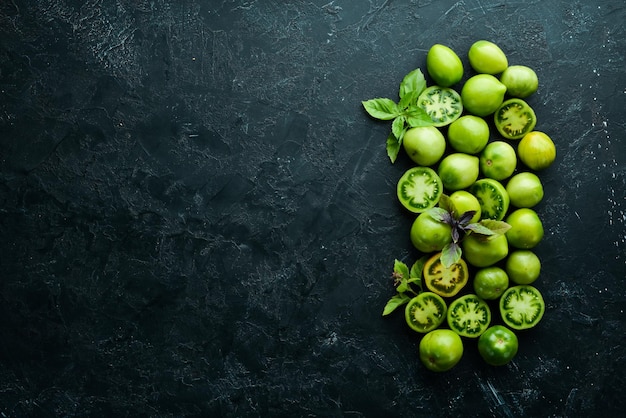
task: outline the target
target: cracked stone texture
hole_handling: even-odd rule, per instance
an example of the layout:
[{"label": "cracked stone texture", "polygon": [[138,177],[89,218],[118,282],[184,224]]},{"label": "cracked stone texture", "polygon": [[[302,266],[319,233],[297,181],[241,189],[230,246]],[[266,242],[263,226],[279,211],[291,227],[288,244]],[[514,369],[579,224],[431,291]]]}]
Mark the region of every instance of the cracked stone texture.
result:
[{"label": "cracked stone texture", "polygon": [[[621,388],[625,386],[626,156],[625,10],[623,1],[347,1],[6,0],[0,3],[0,413],[4,416],[154,416],[369,416],[543,416],[562,417],[614,415],[626,407]],[[456,49],[469,69],[465,52],[476,39],[494,39],[507,54],[511,63],[531,66],[539,73],[540,90],[528,100],[540,119],[536,128],[552,135],[559,151],[555,165],[541,174],[547,196],[536,209],[545,224],[546,236],[536,250],[544,265],[538,286],[548,305],[540,327],[520,334],[520,351],[514,362],[503,368],[486,367],[469,339],[462,363],[446,374],[427,373],[416,356],[419,336],[407,328],[401,314],[381,317],[383,305],[394,294],[390,274],[395,257],[411,264],[418,256],[407,236],[413,219],[395,200],[395,182],[411,164],[404,155],[391,165],[383,147],[391,125],[368,118],[360,102],[375,97],[395,98],[403,75],[425,64],[426,50],[436,42]]]}]

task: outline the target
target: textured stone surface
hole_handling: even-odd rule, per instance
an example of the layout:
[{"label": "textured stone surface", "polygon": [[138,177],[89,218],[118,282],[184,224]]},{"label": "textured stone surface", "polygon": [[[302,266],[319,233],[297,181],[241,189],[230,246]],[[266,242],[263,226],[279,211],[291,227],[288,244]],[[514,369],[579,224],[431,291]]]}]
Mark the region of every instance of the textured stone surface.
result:
[{"label": "textured stone surface", "polygon": [[[622,1],[427,1],[351,0],[321,1],[8,0],[0,2],[0,413],[4,416],[499,416],[586,416],[616,413],[624,407],[626,224],[625,204],[626,12]],[[383,147],[390,125],[367,118],[360,101],[376,97],[396,97],[399,82],[408,71],[424,66],[426,50],[434,43],[446,43],[463,57],[473,41],[484,38],[498,42],[513,63],[535,67],[541,81],[538,93],[529,100],[540,120],[536,128],[552,135],[558,147],[557,162],[542,175],[547,196],[537,209],[547,232],[537,251],[545,265],[539,283],[548,306],[540,327],[522,334],[517,359],[505,368],[487,368],[469,341],[463,361],[448,374],[427,374],[416,355],[419,337],[409,331],[400,315],[381,318],[382,307],[394,291],[389,276],[394,257],[411,263],[417,256],[407,236],[412,219],[395,201],[395,182],[410,164],[404,156],[392,166]]]}]

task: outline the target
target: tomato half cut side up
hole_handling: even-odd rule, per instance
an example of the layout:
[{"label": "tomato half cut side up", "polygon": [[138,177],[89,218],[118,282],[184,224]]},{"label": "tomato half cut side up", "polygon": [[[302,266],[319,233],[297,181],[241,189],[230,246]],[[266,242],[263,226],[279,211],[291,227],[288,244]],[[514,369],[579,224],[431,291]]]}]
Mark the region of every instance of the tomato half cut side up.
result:
[{"label": "tomato half cut side up", "polygon": [[537,120],[535,113],[528,103],[523,100],[515,98],[504,101],[494,113],[494,122],[498,131],[504,138],[511,139],[520,139],[535,128]]},{"label": "tomato half cut side up", "polygon": [[438,252],[427,260],[423,268],[423,277],[427,288],[431,291],[443,297],[451,297],[457,295],[464,286],[468,283],[469,277],[468,267],[465,261],[461,259],[447,268],[441,261],[441,252]]},{"label": "tomato half cut side up", "polygon": [[441,179],[432,168],[419,166],[411,168],[404,173],[397,183],[397,195],[400,202],[405,208],[414,213],[421,213],[433,207],[438,203],[443,191],[443,185]]},{"label": "tomato half cut side up", "polygon": [[469,187],[468,191],[478,199],[481,209],[481,219],[494,219],[499,221],[503,220],[509,208],[510,203],[510,199],[505,187],[497,180],[488,178],[484,178],[478,180]]},{"label": "tomato half cut side up", "polygon": [[455,332],[461,336],[471,338],[478,338],[489,326],[491,322],[491,312],[489,306],[485,301],[474,294],[468,294],[454,300],[449,306],[447,316],[447,321],[450,328]]},{"label": "tomato half cut side up", "polygon": [[527,285],[520,285],[511,287],[504,292],[500,299],[499,306],[502,318],[506,325],[513,329],[520,330],[528,329],[537,325],[542,318],[545,311],[545,302],[539,290],[533,286]]},{"label": "tomato half cut side up", "polygon": [[442,127],[448,125],[459,118],[463,111],[463,107],[460,94],[451,88],[436,86],[432,86],[425,89],[419,96],[417,102],[418,106],[422,108],[431,118],[435,127]]},{"label": "tomato half cut side up", "polygon": [[410,328],[419,333],[426,333],[435,329],[441,325],[446,319],[447,306],[444,300],[437,294],[430,292],[422,292],[407,303],[405,310],[405,319]]}]

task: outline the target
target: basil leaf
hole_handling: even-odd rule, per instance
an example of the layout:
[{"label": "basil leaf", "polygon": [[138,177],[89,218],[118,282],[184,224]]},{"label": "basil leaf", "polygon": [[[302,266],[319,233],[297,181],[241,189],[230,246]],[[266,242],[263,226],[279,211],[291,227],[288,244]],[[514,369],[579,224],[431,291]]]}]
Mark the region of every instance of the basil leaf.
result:
[{"label": "basil leaf", "polygon": [[405,123],[407,119],[403,116],[398,116],[393,120],[392,125],[392,132],[396,138],[399,144],[401,144],[403,138],[406,131]]},{"label": "basil leaf", "polygon": [[382,98],[376,98],[361,102],[369,115],[377,119],[384,120],[390,120],[395,118],[401,114],[400,110],[398,106],[395,102],[390,99]]},{"label": "basil leaf", "polygon": [[479,222],[480,225],[487,228],[492,232],[487,235],[501,235],[506,233],[511,227],[509,224],[503,221],[499,221],[491,219],[484,219]]},{"label": "basil leaf", "polygon": [[413,105],[408,107],[404,113],[406,117],[407,122],[410,127],[417,127],[432,126],[434,123],[431,117],[421,108],[415,105]]},{"label": "basil leaf", "polygon": [[400,98],[404,97],[408,94],[412,95],[416,97],[422,92],[426,89],[426,81],[424,76],[419,68],[410,72],[405,76],[400,85],[399,94]]},{"label": "basil leaf", "polygon": [[404,294],[397,294],[389,300],[384,308],[382,315],[384,316],[388,315],[394,311],[399,307],[407,303],[411,298]]},{"label": "basil leaf", "polygon": [[428,215],[432,217],[434,219],[449,224],[451,220],[451,218],[450,214],[447,210],[440,207],[434,207],[427,210]]},{"label": "basil leaf", "polygon": [[394,163],[399,153],[401,146],[401,144],[392,132],[387,136],[386,145],[387,153],[392,163]]},{"label": "basil leaf", "polygon": [[410,275],[408,266],[404,263],[396,259],[394,262],[394,277],[399,277],[402,279],[409,279]]},{"label": "basil leaf", "polygon": [[449,268],[460,260],[462,253],[461,247],[458,243],[452,242],[445,245],[443,249],[442,248],[442,253],[440,258],[442,263],[444,267]]}]

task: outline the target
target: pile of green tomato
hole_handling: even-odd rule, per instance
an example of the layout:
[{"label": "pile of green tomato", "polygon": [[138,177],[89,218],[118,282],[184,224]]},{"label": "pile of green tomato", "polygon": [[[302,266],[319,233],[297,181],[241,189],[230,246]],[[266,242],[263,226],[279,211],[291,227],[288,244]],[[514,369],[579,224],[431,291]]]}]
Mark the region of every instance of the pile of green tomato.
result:
[{"label": "pile of green tomato", "polygon": [[[497,366],[507,365],[518,353],[518,334],[536,326],[545,313],[545,303],[536,282],[541,273],[541,261],[533,249],[544,237],[543,223],[534,208],[543,198],[544,192],[539,172],[551,166],[556,157],[556,146],[547,134],[537,129],[536,115],[526,99],[538,90],[538,79],[534,70],[524,65],[510,65],[506,55],[498,45],[486,40],[479,40],[471,45],[467,54],[472,73],[465,73],[462,61],[452,49],[440,44],[432,45],[426,57],[426,70],[432,82],[429,87],[420,69],[407,75],[400,86],[400,102],[376,98],[362,103],[367,112],[376,119],[393,120],[392,131],[387,140],[387,150],[392,163],[402,149],[415,165],[402,174],[397,184],[397,197],[404,208],[416,217],[410,231],[410,240],[421,256],[411,267],[396,259],[394,267],[394,284],[397,292],[386,305],[383,315],[387,315],[400,306],[404,307],[406,324],[422,336],[419,345],[419,356],[426,369],[445,372],[458,364],[463,354],[465,344],[473,342],[487,364]],[[465,74],[468,78],[460,85]]]}]

